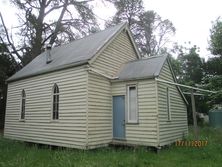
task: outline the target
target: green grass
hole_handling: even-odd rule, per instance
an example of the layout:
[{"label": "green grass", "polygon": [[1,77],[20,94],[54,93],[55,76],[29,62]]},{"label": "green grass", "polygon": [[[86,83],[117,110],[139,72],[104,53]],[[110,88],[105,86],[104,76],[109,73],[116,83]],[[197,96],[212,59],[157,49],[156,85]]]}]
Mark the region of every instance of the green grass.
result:
[{"label": "green grass", "polygon": [[[22,142],[18,142],[6,139],[0,138],[0,167],[30,167],[34,166],[43,167],[60,167],[58,166],[67,167],[115,167],[113,166],[122,167],[138,167],[142,166],[147,167],[179,167],[177,166],[184,167],[212,167],[216,166],[221,167],[222,159],[222,130],[220,129],[218,130],[207,127],[200,129],[200,139],[204,140],[208,140],[208,146],[199,148],[195,147],[177,147],[173,145],[170,148],[161,150],[159,154],[157,154],[144,148],[111,148],[111,147],[87,151],[60,148],[56,149],[40,148],[34,145],[30,146]],[[192,133],[188,136],[187,140],[192,140],[193,138]]]}]

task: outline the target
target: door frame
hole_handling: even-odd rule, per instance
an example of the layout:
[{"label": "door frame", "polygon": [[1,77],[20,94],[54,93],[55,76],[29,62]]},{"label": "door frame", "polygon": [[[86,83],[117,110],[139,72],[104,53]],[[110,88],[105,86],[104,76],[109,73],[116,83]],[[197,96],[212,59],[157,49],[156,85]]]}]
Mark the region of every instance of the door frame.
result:
[{"label": "door frame", "polygon": [[[117,140],[126,140],[126,95],[120,94],[122,95],[112,95],[112,139]],[[124,96],[124,119],[125,123],[124,128],[124,136],[125,137],[121,138],[114,137],[114,124],[113,126],[114,120],[114,113],[113,115],[114,111],[113,102],[113,97],[117,97],[115,96]]]}]

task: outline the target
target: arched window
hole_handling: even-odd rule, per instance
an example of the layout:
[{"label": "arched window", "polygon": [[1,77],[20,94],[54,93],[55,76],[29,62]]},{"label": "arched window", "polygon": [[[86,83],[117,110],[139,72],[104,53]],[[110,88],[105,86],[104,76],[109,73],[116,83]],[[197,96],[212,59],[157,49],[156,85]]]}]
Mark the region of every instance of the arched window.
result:
[{"label": "arched window", "polygon": [[53,108],[52,115],[52,119],[55,120],[59,119],[59,88],[57,84],[54,84],[53,89]]},{"label": "arched window", "polygon": [[21,120],[24,120],[25,118],[25,107],[26,103],[25,105],[26,101],[26,94],[24,89],[22,90],[21,99],[21,118],[20,116]]}]

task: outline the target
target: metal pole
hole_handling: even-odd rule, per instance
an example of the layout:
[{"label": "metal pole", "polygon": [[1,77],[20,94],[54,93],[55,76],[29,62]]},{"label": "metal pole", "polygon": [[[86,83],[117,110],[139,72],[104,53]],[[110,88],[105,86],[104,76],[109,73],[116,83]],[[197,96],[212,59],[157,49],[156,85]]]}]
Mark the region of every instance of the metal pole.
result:
[{"label": "metal pole", "polygon": [[195,100],[194,95],[193,89],[191,89],[191,99],[192,107],[193,121],[193,126],[194,130],[195,140],[198,140],[198,129],[197,125],[196,112]]},{"label": "metal pole", "polygon": [[209,93],[218,93],[216,91],[212,91],[198,88],[194,87],[181,84],[180,84],[173,82],[168,81],[156,78],[154,79],[160,82],[166,83],[178,86],[183,87],[190,89],[196,90]]}]

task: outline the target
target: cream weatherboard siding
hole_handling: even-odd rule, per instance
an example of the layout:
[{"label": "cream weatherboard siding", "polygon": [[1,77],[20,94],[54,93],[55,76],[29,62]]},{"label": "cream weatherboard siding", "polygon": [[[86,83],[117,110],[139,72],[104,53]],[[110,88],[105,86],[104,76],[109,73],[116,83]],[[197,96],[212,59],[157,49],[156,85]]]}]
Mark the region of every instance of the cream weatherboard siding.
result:
[{"label": "cream weatherboard siding", "polygon": [[[127,144],[133,144],[152,146],[156,146],[158,145],[157,134],[157,126],[158,124],[157,119],[156,90],[155,81],[152,79],[148,80],[140,80],[136,81],[114,82],[112,84],[112,96],[121,95],[125,95],[125,106],[127,106],[127,86],[136,84],[137,86],[138,100],[138,120],[139,120],[138,124],[133,124],[127,123],[127,118],[126,121],[126,141],[120,141]],[[127,116],[127,107],[125,107],[126,112],[125,112]]]},{"label": "cream weatherboard siding", "polygon": [[89,73],[88,78],[88,148],[92,148],[104,146],[109,144],[112,140],[112,109],[111,102],[112,104],[111,95],[111,85],[109,80],[103,77],[93,74]]},{"label": "cream weatherboard siding", "polygon": [[[87,75],[87,71],[82,67],[77,67],[41,75],[9,83],[8,86],[8,94],[7,101],[6,118],[4,136],[7,138],[45,144],[61,146],[77,148],[85,148],[86,142],[86,117]],[[59,99],[59,120],[52,121],[51,117],[52,93],[52,88],[55,82],[58,85],[60,94]],[[25,122],[19,121],[20,115],[20,102],[22,89],[25,89],[26,95],[26,103]]]},{"label": "cream weatherboard siding", "polygon": [[[164,145],[169,144],[179,139],[183,139],[181,138],[188,133],[187,111],[187,108],[185,103],[183,99],[176,86],[167,84],[165,83],[157,82],[158,84],[158,98],[159,126],[159,138],[160,146]],[[173,82],[174,80],[168,62],[166,61],[161,71],[159,78],[168,81]],[[170,96],[170,103],[171,121],[168,121],[167,106],[167,87],[169,88]]]},{"label": "cream weatherboard siding", "polygon": [[[110,81],[106,78],[90,73],[89,72],[88,79],[88,147],[91,148],[107,145],[112,141],[112,104],[111,85]],[[129,61],[137,59],[137,56],[129,37],[127,33],[123,31],[110,43],[108,47],[103,50],[102,52],[95,60],[91,65],[91,67],[107,75],[112,76],[116,75],[119,70],[123,64]]]},{"label": "cream weatherboard siding", "polygon": [[138,59],[137,58],[137,56],[132,44],[128,35],[124,30],[123,32],[122,32],[118,35],[104,51],[96,58],[95,62],[92,63],[92,67],[109,75],[115,76],[116,74],[120,69],[123,64],[129,61]]},{"label": "cream weatherboard siding", "polygon": [[[88,78],[88,138],[88,147],[93,148],[102,146],[107,145],[112,141],[112,102],[111,89],[111,85],[110,81],[106,78],[95,74],[89,73]],[[122,65],[128,61],[137,59],[136,53],[130,40],[126,32],[123,31],[110,43],[108,47],[103,50],[102,52],[95,60],[91,65],[91,67],[101,72],[111,76],[116,74],[119,70]]]}]

